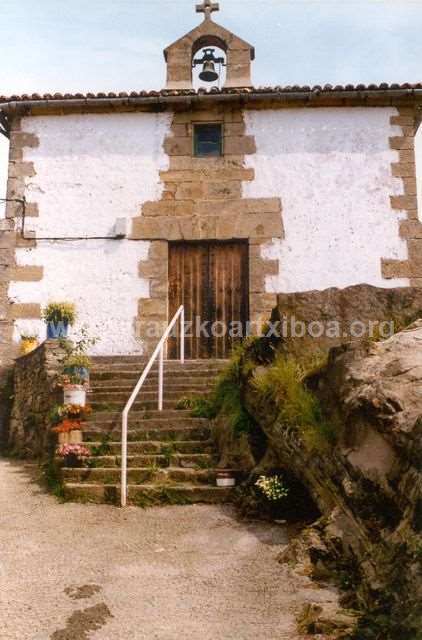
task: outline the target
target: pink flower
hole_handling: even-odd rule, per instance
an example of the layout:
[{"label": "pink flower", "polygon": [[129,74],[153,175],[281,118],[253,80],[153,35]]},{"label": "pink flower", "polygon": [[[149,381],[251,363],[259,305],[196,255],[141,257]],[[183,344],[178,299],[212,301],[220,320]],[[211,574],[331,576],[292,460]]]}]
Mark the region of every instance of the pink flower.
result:
[{"label": "pink flower", "polygon": [[60,446],[57,452],[59,456],[64,458],[69,456],[73,456],[77,458],[88,457],[90,456],[90,451],[84,446],[80,444],[65,444]]}]

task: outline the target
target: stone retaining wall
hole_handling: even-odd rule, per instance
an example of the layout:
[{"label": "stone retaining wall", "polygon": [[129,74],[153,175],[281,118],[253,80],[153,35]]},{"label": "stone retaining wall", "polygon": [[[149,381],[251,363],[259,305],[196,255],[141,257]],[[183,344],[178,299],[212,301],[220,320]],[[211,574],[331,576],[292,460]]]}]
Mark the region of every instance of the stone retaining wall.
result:
[{"label": "stone retaining wall", "polygon": [[36,349],[30,353],[17,359],[14,372],[14,393],[12,411],[7,445],[14,453],[27,457],[44,457],[48,449],[48,427],[47,416],[50,409],[57,403],[61,403],[61,391],[56,387],[57,376],[61,371],[61,366],[66,354],[58,341],[52,340],[43,343]]}]

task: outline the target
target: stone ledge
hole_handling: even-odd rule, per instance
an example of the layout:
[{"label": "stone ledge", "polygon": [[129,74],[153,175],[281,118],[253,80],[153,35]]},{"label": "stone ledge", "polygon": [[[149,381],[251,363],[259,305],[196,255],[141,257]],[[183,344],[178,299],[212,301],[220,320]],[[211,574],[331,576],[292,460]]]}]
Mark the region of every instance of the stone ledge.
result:
[{"label": "stone ledge", "polygon": [[403,126],[401,125],[407,126],[412,125],[410,126],[414,126],[415,120],[414,115],[399,115],[397,116],[391,116],[390,119],[390,124],[394,125]]},{"label": "stone ledge", "polygon": [[256,153],[256,146],[254,137],[245,135],[246,136],[225,136],[223,145],[224,153],[236,155],[248,155]]},{"label": "stone ledge", "polygon": [[194,112],[190,110],[184,111],[175,111],[173,122],[176,124],[188,124],[198,122],[213,122],[224,121],[224,124],[229,123],[243,123],[243,113],[239,110],[229,110],[223,106],[221,106],[214,109],[204,108],[203,110],[196,108]]},{"label": "stone ledge", "polygon": [[14,267],[11,271],[10,278],[11,281],[23,281],[30,282],[41,281],[43,277],[43,273],[44,269],[42,266],[18,266]]},{"label": "stone ledge", "polygon": [[233,181],[225,180],[227,181],[215,182],[208,182],[204,183],[205,198],[215,200],[226,200],[230,198],[241,198],[242,192],[241,181]]},{"label": "stone ledge", "polygon": [[209,158],[205,158],[195,157],[190,154],[183,156],[171,156],[169,169],[173,171],[185,170],[192,171],[207,169],[217,169],[221,170],[232,169],[245,169],[244,155],[234,154],[230,155],[226,153],[224,156]]},{"label": "stone ledge", "polygon": [[415,150],[413,149],[403,149],[399,150],[399,162],[404,164],[411,163],[415,163]]},{"label": "stone ledge", "polygon": [[406,149],[407,150],[412,150],[414,147],[414,137],[398,136],[394,136],[389,138],[390,148],[396,150]]},{"label": "stone ledge", "polygon": [[192,155],[193,151],[193,141],[191,137],[167,137],[164,142],[163,147],[165,153],[169,156],[187,156]]},{"label": "stone ledge", "polygon": [[381,259],[381,266],[382,274],[383,278],[387,279],[398,278],[409,278],[411,275],[410,262],[407,260]]},{"label": "stone ledge", "polygon": [[158,278],[163,277],[167,277],[167,267],[164,261],[159,259],[148,259],[150,260],[143,261],[139,263],[139,273],[140,277],[145,278],[149,278],[154,277]]},{"label": "stone ledge", "polygon": [[[189,200],[177,200],[179,201],[167,200],[153,201],[145,202],[142,207],[142,217],[165,217],[174,216],[174,217],[191,215],[193,212],[193,201]],[[134,223],[139,218],[133,218]]]},{"label": "stone ledge", "polygon": [[416,196],[408,195],[401,195],[399,196],[390,196],[391,208],[397,210],[413,210],[417,209],[417,200]]},{"label": "stone ledge", "polygon": [[33,162],[17,161],[9,161],[9,170],[8,174],[10,179],[28,177],[32,177],[36,175],[36,173]]},{"label": "stone ledge", "polygon": [[392,175],[395,177],[408,177],[413,178],[416,174],[416,170],[415,163],[405,163],[399,162],[401,163],[392,163],[391,168],[392,166]]},{"label": "stone ledge", "polygon": [[166,299],[150,298],[140,299],[139,308],[139,315],[142,317],[159,317],[163,319],[167,317],[168,304]]},{"label": "stone ledge", "polygon": [[41,319],[41,308],[39,304],[31,303],[12,303],[10,306],[10,317],[13,319]]},{"label": "stone ledge", "polygon": [[404,193],[407,195],[417,195],[417,184],[416,177],[404,177],[406,178],[402,178]]},{"label": "stone ledge", "polygon": [[217,214],[206,216],[164,217],[166,216],[144,218],[140,217],[133,220],[132,239],[172,241],[181,240],[200,240],[204,239],[217,240],[260,238],[281,238],[284,234],[282,222],[279,212],[267,213],[232,213],[228,215]]},{"label": "stone ledge", "polygon": [[400,223],[400,236],[407,239],[412,238],[418,239],[422,239],[422,223],[418,220],[401,220]]},{"label": "stone ledge", "polygon": [[253,181],[255,176],[255,172],[253,168],[229,168],[225,169],[211,168],[203,166],[196,169],[186,170],[169,170],[160,172],[160,176],[163,181],[173,183],[215,181],[223,180],[232,181],[236,180],[241,181]]},{"label": "stone ledge", "polygon": [[35,148],[39,146],[39,139],[35,134],[18,130],[19,131],[14,131],[11,135],[11,146],[17,148],[22,149],[26,147]]},{"label": "stone ledge", "polygon": [[217,211],[215,201],[203,201],[194,204],[194,214],[199,215],[211,215],[216,214],[229,216],[238,214],[249,213],[253,214],[258,213],[276,213],[280,214],[282,210],[281,200],[278,198],[246,198],[242,199],[237,199],[222,201],[218,206]]}]

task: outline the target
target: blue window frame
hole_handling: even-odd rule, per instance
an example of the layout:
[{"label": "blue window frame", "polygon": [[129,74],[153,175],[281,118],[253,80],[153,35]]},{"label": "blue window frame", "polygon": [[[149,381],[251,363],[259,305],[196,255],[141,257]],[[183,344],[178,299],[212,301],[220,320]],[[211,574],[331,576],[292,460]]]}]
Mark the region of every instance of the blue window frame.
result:
[{"label": "blue window frame", "polygon": [[222,134],[222,124],[216,123],[208,123],[206,124],[194,124],[194,155],[198,157],[215,157],[223,155]]}]

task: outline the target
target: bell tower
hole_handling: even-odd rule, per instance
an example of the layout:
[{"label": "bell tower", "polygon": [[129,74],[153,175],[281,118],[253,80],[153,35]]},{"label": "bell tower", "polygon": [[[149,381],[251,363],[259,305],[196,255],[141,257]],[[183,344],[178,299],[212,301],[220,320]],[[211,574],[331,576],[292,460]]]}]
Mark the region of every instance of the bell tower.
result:
[{"label": "bell tower", "polygon": [[[208,88],[214,87],[219,76],[218,70],[223,64],[226,69],[226,78],[223,87],[248,87],[252,86],[251,77],[251,63],[255,55],[254,47],[249,44],[212,20],[212,13],[219,10],[219,4],[210,0],[203,0],[202,4],[196,5],[196,11],[204,15],[203,22],[194,29],[167,47],[164,51],[164,55],[167,66],[167,89],[193,89],[193,67],[203,65],[199,77],[204,86]],[[225,57],[217,56],[214,47],[224,52]],[[195,57],[202,50],[202,56]]]}]

